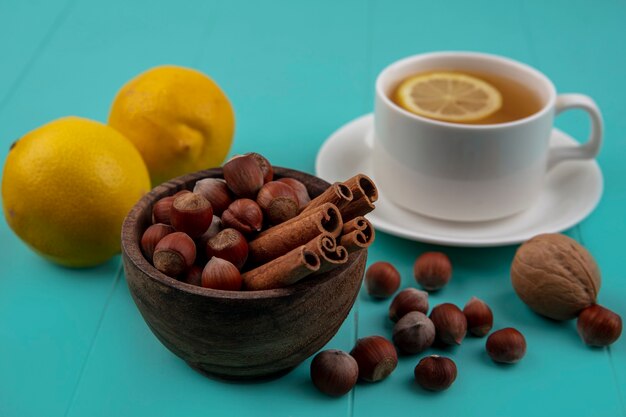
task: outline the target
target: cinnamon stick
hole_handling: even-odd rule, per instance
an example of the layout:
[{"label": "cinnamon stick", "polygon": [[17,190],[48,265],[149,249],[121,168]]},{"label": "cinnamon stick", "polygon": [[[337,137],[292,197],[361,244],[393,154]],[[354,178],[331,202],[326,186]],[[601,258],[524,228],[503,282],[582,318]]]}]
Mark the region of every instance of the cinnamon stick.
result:
[{"label": "cinnamon stick", "polygon": [[321,233],[328,233],[335,237],[339,236],[343,227],[343,223],[339,209],[331,203],[326,203],[310,211],[304,212],[285,222],[268,229],[260,234],[253,240],[249,242],[249,263],[253,265],[259,265],[272,260],[310,241]]},{"label": "cinnamon stick", "polygon": [[310,201],[303,211],[304,212],[310,211],[326,203],[331,203],[341,210],[345,206],[352,201],[353,197],[352,193],[349,187],[342,183],[336,182],[330,186],[320,195]]},{"label": "cinnamon stick", "polygon": [[317,236],[305,245],[310,250],[314,252],[319,256],[321,263],[320,268],[317,272],[317,274],[327,271],[347,262],[349,254],[347,250],[342,246],[337,245],[337,240],[331,235],[327,233]]},{"label": "cinnamon stick", "polygon": [[315,252],[309,250],[303,245],[275,259],[256,268],[242,274],[244,287],[249,290],[263,290],[281,288],[294,284],[312,273],[318,271],[320,267],[320,259]]},{"label": "cinnamon stick", "polygon": [[349,253],[369,247],[373,242],[375,238],[375,230],[369,221],[363,217],[359,216],[345,224],[343,228],[343,233],[340,239],[340,244],[346,248]]},{"label": "cinnamon stick", "polygon": [[353,199],[345,206],[341,209],[341,213],[344,220],[346,222],[356,217],[364,215],[372,211],[375,207],[373,203],[378,199],[378,191],[373,181],[367,176],[363,174],[358,174],[343,182],[349,188],[353,195]]}]

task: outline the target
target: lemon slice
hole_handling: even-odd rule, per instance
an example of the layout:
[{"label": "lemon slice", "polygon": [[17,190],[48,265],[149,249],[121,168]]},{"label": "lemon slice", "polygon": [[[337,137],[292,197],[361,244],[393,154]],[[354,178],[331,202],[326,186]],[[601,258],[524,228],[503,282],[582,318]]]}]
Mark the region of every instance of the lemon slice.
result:
[{"label": "lemon slice", "polygon": [[432,72],[411,77],[402,82],[397,91],[397,98],[398,104],[407,110],[418,115],[443,121],[458,122],[473,122],[484,118],[494,113],[502,107],[502,98],[500,92],[490,84],[480,79],[465,74],[449,72]]}]

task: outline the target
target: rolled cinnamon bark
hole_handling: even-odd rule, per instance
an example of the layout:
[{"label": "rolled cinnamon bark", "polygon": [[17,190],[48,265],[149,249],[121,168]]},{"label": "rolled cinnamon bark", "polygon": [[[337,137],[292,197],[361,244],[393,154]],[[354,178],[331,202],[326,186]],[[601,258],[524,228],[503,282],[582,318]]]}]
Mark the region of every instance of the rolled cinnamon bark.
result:
[{"label": "rolled cinnamon bark", "polygon": [[308,212],[326,203],[332,203],[340,210],[352,201],[353,197],[352,192],[348,186],[340,182],[336,182],[330,186],[321,194],[309,202],[308,205],[304,208],[303,212]]},{"label": "rolled cinnamon bark", "polygon": [[343,223],[339,209],[331,203],[326,203],[310,211],[304,212],[285,222],[268,229],[260,234],[253,240],[249,242],[249,251],[248,262],[252,265],[259,265],[270,261],[300,246],[304,245],[322,233],[328,233],[335,238],[339,236],[343,227]]},{"label": "rolled cinnamon bark", "polygon": [[332,235],[325,233],[316,237],[306,244],[307,249],[313,251],[319,256],[321,264],[317,274],[327,271],[347,262],[349,255],[347,249],[341,246],[338,246],[336,240]]},{"label": "rolled cinnamon bark", "polygon": [[340,244],[346,248],[349,253],[369,247],[373,242],[375,238],[375,230],[369,221],[361,216],[355,218],[347,223],[344,224],[343,233],[340,238]]},{"label": "rolled cinnamon bark", "polygon": [[320,259],[316,253],[309,250],[303,245],[273,260],[243,274],[242,277],[245,289],[250,290],[263,290],[281,288],[295,283],[320,269]]},{"label": "rolled cinnamon bark", "polygon": [[345,223],[356,217],[364,215],[372,211],[375,207],[373,203],[378,200],[378,191],[373,181],[367,176],[363,174],[358,174],[343,182],[349,188],[353,195],[353,199],[348,204],[341,208],[341,213]]}]

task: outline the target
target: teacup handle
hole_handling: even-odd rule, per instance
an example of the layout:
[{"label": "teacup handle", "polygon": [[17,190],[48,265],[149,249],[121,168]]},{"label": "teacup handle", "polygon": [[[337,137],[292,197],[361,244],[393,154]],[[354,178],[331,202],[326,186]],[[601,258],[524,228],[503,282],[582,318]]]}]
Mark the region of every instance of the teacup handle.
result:
[{"label": "teacup handle", "polygon": [[591,120],[591,132],[587,142],[578,146],[572,147],[556,147],[551,149],[549,155],[547,169],[549,170],[561,162],[572,159],[593,159],[598,153],[602,144],[603,128],[603,121],[601,113],[594,100],[588,96],[580,94],[563,94],[556,97],[555,111],[557,115],[566,110],[577,108],[586,111]]}]

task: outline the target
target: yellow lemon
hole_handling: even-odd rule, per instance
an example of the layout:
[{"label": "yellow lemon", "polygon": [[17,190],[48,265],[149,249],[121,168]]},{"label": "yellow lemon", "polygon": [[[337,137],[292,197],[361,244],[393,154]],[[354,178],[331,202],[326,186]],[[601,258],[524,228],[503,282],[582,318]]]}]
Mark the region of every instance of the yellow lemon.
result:
[{"label": "yellow lemon", "polygon": [[121,225],[127,213],[140,197],[150,189],[149,175],[141,156],[131,142],[114,129],[101,123],[77,117],[66,117],[49,123],[28,133],[12,145],[5,163],[2,182],[2,193],[4,214],[10,227],[24,242],[41,255],[62,265],[74,267],[92,266],[103,262],[119,252]]},{"label": "yellow lemon", "polygon": [[501,108],[502,100],[500,92],[490,84],[478,78],[460,73],[448,72],[432,72],[411,77],[402,82],[397,90],[396,98],[401,107],[418,115],[439,120],[462,123],[476,121],[491,115]]},{"label": "yellow lemon", "polygon": [[167,180],[187,173],[220,165],[224,160],[232,143],[235,123],[233,110],[227,97],[215,82],[202,73],[191,69],[175,66],[159,66],[142,73],[123,86],[114,100],[109,117],[109,124],[133,142],[143,157],[149,170],[153,185],[157,185]]}]

